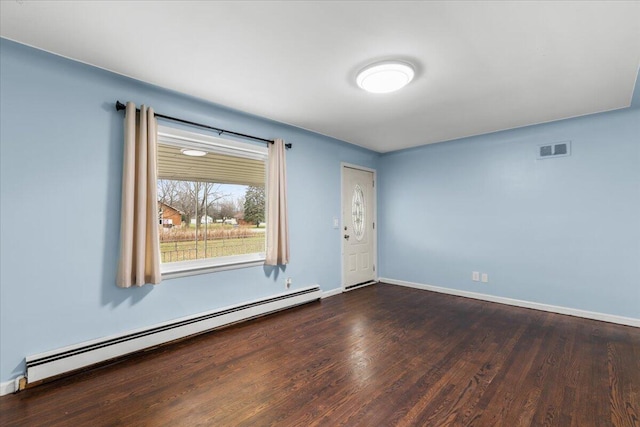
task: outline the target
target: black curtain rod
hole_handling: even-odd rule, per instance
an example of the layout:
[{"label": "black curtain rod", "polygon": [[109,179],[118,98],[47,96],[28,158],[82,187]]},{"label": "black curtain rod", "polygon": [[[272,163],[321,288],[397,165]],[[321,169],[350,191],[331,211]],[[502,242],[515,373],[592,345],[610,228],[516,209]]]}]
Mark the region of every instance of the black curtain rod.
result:
[{"label": "black curtain rod", "polygon": [[[161,118],[190,125],[204,128],[209,129],[215,131],[220,135],[224,133],[232,135],[273,144],[275,141],[267,139],[254,136],[231,131],[218,128],[207,125],[185,120],[161,114],[154,113],[155,117]],[[117,111],[126,110],[126,105],[117,100],[115,106]],[[291,143],[286,143],[285,147],[289,149],[293,147]],[[136,107],[136,111],[140,112],[140,109]]]}]

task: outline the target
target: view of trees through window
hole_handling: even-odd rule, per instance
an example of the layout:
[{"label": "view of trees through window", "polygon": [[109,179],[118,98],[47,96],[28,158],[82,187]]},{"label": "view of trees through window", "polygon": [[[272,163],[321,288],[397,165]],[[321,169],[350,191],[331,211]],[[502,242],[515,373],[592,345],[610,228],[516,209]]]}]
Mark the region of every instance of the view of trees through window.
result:
[{"label": "view of trees through window", "polygon": [[265,252],[265,186],[235,185],[206,182],[158,179],[158,217],[161,257],[163,263],[257,253]]}]

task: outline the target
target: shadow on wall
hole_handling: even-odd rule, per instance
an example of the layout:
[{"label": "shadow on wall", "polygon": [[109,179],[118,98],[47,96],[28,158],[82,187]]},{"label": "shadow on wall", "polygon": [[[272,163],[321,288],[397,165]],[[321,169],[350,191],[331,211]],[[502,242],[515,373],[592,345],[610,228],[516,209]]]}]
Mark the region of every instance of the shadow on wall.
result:
[{"label": "shadow on wall", "polygon": [[266,277],[272,277],[273,280],[277,282],[280,272],[284,273],[286,270],[286,265],[270,266],[272,265],[264,265],[263,268]]}]

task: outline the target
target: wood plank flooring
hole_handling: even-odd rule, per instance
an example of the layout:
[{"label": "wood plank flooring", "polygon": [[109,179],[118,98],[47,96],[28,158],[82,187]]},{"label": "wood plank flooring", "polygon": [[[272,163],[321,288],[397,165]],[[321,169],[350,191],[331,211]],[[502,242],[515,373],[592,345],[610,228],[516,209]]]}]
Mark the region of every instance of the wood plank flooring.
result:
[{"label": "wood plank flooring", "polygon": [[130,357],[126,360],[0,398],[0,424],[11,426],[356,426],[640,426],[640,329],[388,285],[378,284]]}]

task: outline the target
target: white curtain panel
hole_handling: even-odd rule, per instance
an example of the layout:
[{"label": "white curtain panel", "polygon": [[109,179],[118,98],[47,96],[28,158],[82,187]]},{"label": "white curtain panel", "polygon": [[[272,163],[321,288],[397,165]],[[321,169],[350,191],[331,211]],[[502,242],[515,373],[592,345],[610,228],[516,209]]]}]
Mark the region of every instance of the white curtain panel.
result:
[{"label": "white curtain panel", "polygon": [[124,131],[124,152],[121,213],[120,254],[116,283],[121,287],[141,286],[147,283],[156,284],[161,282],[157,197],[157,122],[152,108],[142,106],[138,115],[135,104],[128,102],[126,108]]},{"label": "white curtain panel", "polygon": [[285,265],[289,263],[290,256],[289,249],[288,214],[287,203],[286,155],[285,144],[282,139],[276,139],[273,144],[269,144],[268,161],[268,184],[267,195],[268,199],[267,204],[267,245],[265,265]]}]

